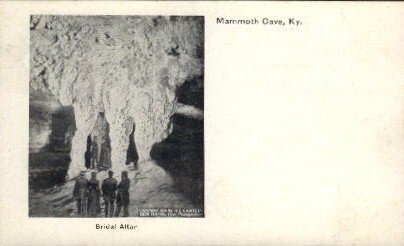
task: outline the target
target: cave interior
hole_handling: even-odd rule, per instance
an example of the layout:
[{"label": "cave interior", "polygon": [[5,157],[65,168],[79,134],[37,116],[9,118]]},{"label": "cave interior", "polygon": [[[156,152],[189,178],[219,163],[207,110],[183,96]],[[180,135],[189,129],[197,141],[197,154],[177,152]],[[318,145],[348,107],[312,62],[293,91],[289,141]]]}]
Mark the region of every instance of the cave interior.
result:
[{"label": "cave interior", "polygon": [[[150,156],[155,162],[172,176],[175,183],[174,187],[194,204],[203,207],[204,199],[204,124],[203,120],[179,114],[173,114],[170,119],[173,126],[172,133],[164,140],[153,145]],[[75,117],[73,107],[69,106],[60,106],[59,108],[51,112],[51,131],[49,135],[47,144],[38,151],[29,153],[30,172],[29,178],[30,188],[37,191],[63,185],[66,181],[66,177],[71,159],[70,155],[71,149],[71,141],[76,129],[75,124]],[[97,143],[101,149],[99,159],[101,170],[105,170],[111,167],[111,147],[109,135],[109,124],[103,112],[100,112],[92,131],[88,136],[86,146],[87,150],[91,149],[91,142],[97,135]],[[177,102],[203,110],[204,105],[203,96],[203,77],[185,81],[176,91]],[[137,163],[139,158],[136,147],[135,130],[137,125],[133,124],[133,129],[128,137],[128,145],[126,159],[126,165]],[[30,117],[37,117],[45,113],[43,109],[30,105]]]}]

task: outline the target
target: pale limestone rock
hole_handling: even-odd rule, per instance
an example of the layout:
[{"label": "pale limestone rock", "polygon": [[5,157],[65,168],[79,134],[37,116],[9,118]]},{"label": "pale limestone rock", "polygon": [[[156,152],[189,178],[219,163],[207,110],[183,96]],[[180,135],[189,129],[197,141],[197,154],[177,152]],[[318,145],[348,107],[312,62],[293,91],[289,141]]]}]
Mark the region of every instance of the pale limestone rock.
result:
[{"label": "pale limestone rock", "polygon": [[49,92],[57,98],[62,105],[73,105],[77,129],[72,141],[71,162],[69,172],[69,177],[74,177],[84,166],[84,155],[87,137],[92,131],[99,112],[105,112],[105,116],[110,126],[112,168],[118,171],[125,170],[126,151],[133,124],[136,124],[135,140],[140,160],[140,165],[149,159],[150,150],[153,144],[166,138],[171,130],[170,118],[176,110],[177,104],[175,91],[185,80],[203,74],[203,19],[188,17],[145,17],[107,16],[103,17],[51,16],[32,16],[31,21],[30,89],[34,94],[40,91]]}]

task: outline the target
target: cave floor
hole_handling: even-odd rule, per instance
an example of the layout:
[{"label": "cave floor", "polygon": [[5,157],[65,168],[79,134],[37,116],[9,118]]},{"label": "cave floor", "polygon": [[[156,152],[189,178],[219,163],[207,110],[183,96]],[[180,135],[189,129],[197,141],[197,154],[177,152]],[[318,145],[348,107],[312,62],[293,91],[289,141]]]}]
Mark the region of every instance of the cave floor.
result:
[{"label": "cave floor", "polygon": [[[139,170],[130,169],[128,175],[131,181],[130,192],[129,217],[139,217],[139,208],[196,208],[193,204],[174,188],[174,182],[171,176],[164,169],[160,167],[153,161],[147,161],[149,162],[139,163]],[[63,185],[39,191],[30,190],[29,199],[29,215],[32,217],[78,217],[76,210],[76,203],[72,196],[74,184],[74,180],[69,180]],[[107,177],[107,171],[98,172],[97,178],[100,182]],[[104,211],[103,199],[101,197],[101,212],[98,217],[103,217]],[[120,173],[113,176],[120,182]],[[86,175],[89,180],[90,172],[87,171]],[[135,175],[138,181],[135,184]]]}]

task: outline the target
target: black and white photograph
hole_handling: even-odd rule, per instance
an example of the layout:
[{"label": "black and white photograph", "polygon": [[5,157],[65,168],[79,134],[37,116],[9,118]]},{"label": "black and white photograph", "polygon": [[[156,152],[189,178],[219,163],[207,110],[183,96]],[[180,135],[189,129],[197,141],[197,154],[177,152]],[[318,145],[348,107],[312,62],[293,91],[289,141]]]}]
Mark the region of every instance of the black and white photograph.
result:
[{"label": "black and white photograph", "polygon": [[204,35],[204,16],[177,16],[51,15],[30,15],[29,64],[29,217],[204,217]]},{"label": "black and white photograph", "polygon": [[404,245],[404,45],[404,5],[396,2],[368,3],[312,1],[102,1],[0,0],[0,246],[39,246],[228,245]]}]

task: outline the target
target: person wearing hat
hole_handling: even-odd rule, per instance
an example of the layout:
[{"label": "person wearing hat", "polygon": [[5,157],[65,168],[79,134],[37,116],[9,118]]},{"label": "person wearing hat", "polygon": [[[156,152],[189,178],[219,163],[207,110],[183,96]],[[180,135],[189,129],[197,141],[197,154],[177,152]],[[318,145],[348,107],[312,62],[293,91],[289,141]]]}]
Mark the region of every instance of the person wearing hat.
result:
[{"label": "person wearing hat", "polygon": [[130,180],[129,180],[127,171],[123,171],[121,177],[121,181],[118,186],[118,190],[116,202],[117,206],[115,213],[115,217],[119,217],[121,207],[123,207],[124,214],[123,217],[128,217],[129,213],[128,214],[129,196]]},{"label": "person wearing hat", "polygon": [[101,194],[99,182],[97,179],[97,174],[96,172],[92,172],[90,181],[88,183],[88,212],[89,216],[96,217],[100,212],[101,211],[100,206],[100,194]]},{"label": "person wearing hat", "polygon": [[118,185],[117,181],[113,176],[113,171],[109,169],[108,174],[108,178],[104,179],[102,183],[101,188],[105,206],[105,217],[112,217],[114,214],[114,206],[116,194],[117,187]]},{"label": "person wearing hat", "polygon": [[85,215],[86,209],[86,199],[87,195],[88,181],[85,176],[85,172],[83,171],[82,171],[77,178],[74,186],[73,195],[74,199],[76,199],[77,205],[77,212],[79,216],[81,216]]}]

